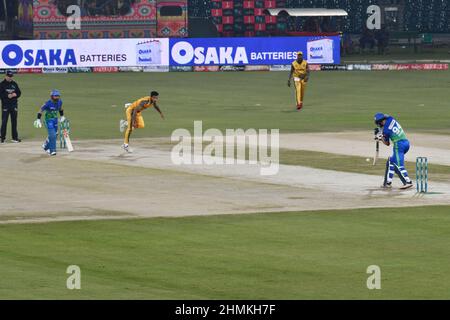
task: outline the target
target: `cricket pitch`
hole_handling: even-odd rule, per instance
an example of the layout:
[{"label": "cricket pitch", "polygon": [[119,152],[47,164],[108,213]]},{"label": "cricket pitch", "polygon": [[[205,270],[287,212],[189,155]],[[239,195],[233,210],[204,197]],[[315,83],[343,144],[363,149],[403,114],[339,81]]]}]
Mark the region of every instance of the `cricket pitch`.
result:
[{"label": "cricket pitch", "polygon": [[[450,183],[431,181],[429,195],[417,195],[415,190],[399,191],[397,187],[387,191],[379,189],[382,173],[378,176],[320,169],[303,166],[281,165],[278,174],[271,176],[260,176],[258,165],[175,165],[171,163],[170,150],[161,147],[161,142],[169,142],[169,138],[149,139],[136,139],[133,144],[136,153],[126,154],[120,149],[120,140],[85,140],[74,142],[75,152],[62,151],[55,157],[50,157],[41,150],[39,142],[33,141],[4,145],[0,165],[1,188],[0,201],[0,223],[38,222],[95,219],[120,219],[138,217],[173,217],[177,216],[272,212],[381,207],[397,207],[450,204]],[[280,141],[282,148],[316,150],[322,135],[322,142],[330,141],[328,133],[305,137],[299,135],[281,135]],[[352,153],[370,156],[370,149],[358,150],[358,141],[353,144]],[[448,150],[442,149],[438,152],[433,148],[436,159],[449,159]],[[310,145],[299,146],[298,141],[309,141]]]}]

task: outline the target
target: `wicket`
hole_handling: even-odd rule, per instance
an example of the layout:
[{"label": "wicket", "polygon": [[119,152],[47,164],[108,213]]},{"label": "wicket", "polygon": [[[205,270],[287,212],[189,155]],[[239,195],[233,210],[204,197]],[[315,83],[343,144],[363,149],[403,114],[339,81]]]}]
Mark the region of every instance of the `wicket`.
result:
[{"label": "wicket", "polygon": [[70,135],[70,123],[68,120],[64,120],[66,121],[60,122],[59,129],[59,136],[60,148],[62,149],[66,148],[66,143],[63,134],[63,130],[66,129]]},{"label": "wicket", "polygon": [[417,192],[422,193],[427,193],[428,189],[428,161],[426,157],[417,157],[416,160],[416,184]]}]

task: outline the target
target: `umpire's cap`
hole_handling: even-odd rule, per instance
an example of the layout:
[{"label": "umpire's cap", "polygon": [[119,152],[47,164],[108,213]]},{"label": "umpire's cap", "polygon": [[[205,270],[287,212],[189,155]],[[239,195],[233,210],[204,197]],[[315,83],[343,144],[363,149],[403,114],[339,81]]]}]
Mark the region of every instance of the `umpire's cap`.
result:
[{"label": "umpire's cap", "polygon": [[8,72],[7,70],[5,74],[7,75],[5,76],[12,77],[14,76],[14,74],[11,70],[8,70]]}]

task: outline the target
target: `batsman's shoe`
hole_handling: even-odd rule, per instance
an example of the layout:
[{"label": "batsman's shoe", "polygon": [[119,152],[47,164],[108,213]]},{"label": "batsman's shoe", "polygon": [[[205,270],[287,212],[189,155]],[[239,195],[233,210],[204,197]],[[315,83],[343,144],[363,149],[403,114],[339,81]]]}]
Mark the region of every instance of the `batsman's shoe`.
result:
[{"label": "batsman's shoe", "polygon": [[129,146],[128,144],[123,144],[122,147],[127,153],[131,153],[133,152]]},{"label": "batsman's shoe", "polygon": [[120,120],[119,126],[120,132],[124,132],[125,130],[128,126],[128,122],[125,120]]},{"label": "batsman's shoe", "polygon": [[391,189],[392,187],[392,183],[390,182],[385,184],[384,184],[380,187],[383,189]]},{"label": "batsman's shoe", "polygon": [[409,182],[399,188],[402,190],[405,190],[410,188],[414,186],[413,185],[412,181]]},{"label": "batsman's shoe", "polygon": [[20,143],[21,141],[21,139],[12,139],[11,142],[14,143]]}]

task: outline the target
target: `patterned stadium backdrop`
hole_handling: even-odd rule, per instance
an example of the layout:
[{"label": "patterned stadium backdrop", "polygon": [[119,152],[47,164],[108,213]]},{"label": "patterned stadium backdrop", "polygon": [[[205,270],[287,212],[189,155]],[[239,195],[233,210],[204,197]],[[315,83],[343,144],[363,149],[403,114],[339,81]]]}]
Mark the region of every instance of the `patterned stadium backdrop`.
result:
[{"label": "patterned stadium backdrop", "polygon": [[32,39],[33,35],[33,0],[19,0],[18,5],[18,34],[20,38],[27,39]]},{"label": "patterned stadium backdrop", "polygon": [[[185,18],[187,10],[187,0],[171,1],[165,1],[165,3],[175,3],[183,8],[183,16],[172,18],[172,22],[165,19],[163,27],[158,27],[157,18],[157,0],[144,0],[132,1],[131,8],[127,14],[123,15],[115,15],[103,16],[105,15],[91,16],[87,15],[84,9],[82,13],[81,24],[81,30],[68,30],[66,23],[66,17],[59,12],[54,0],[34,0],[34,39],[77,39],[100,38],[148,38],[160,36],[187,36],[187,23]],[[162,30],[165,35],[159,34]]]},{"label": "patterned stadium backdrop", "polygon": [[[188,9],[187,0],[179,1],[158,1],[157,4],[158,9],[157,20],[157,33],[159,37],[187,37],[188,33],[188,27],[187,23],[188,19]],[[161,9],[168,6],[175,6],[181,9],[176,13],[180,13],[180,15],[174,16],[165,16],[161,14]]]}]

